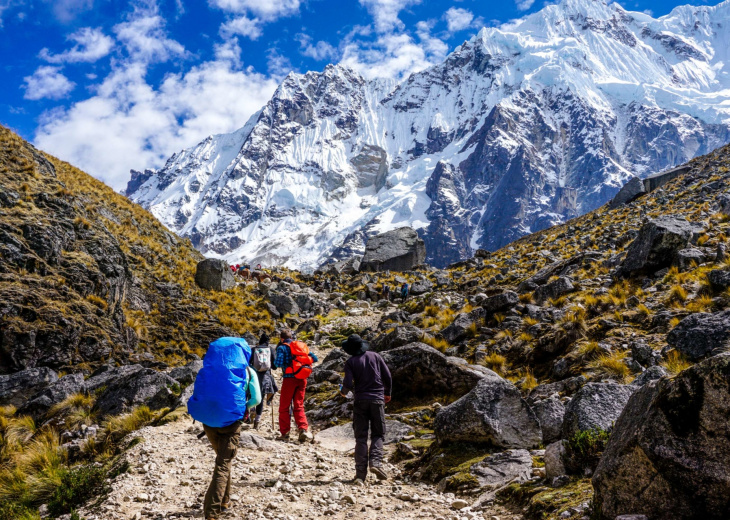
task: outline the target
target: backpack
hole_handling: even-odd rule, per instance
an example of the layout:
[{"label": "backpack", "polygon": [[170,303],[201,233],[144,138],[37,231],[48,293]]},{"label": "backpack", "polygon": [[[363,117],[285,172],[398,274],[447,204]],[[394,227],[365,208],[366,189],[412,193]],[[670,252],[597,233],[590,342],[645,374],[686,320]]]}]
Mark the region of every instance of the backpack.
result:
[{"label": "backpack", "polygon": [[272,367],[271,356],[271,351],[267,344],[266,346],[259,346],[254,349],[251,363],[254,369],[259,372],[265,372],[269,371]]},{"label": "backpack", "polygon": [[312,371],[313,358],[309,354],[309,349],[306,343],[299,341],[292,341],[288,346],[289,349],[292,356],[292,365],[285,370],[285,375],[292,375],[297,379],[306,379],[311,375]]}]

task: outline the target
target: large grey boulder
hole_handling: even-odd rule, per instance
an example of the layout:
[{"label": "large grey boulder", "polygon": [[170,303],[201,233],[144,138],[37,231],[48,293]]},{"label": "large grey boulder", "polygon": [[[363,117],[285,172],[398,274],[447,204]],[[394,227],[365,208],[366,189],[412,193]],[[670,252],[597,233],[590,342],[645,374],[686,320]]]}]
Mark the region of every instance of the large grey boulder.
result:
[{"label": "large grey boulder", "polygon": [[710,257],[706,252],[697,248],[686,248],[677,252],[674,263],[681,272],[687,271],[693,268],[693,266],[699,265],[707,261]]},{"label": "large grey boulder", "polygon": [[564,420],[565,410],[565,405],[557,396],[553,396],[546,399],[538,401],[532,404],[532,408],[538,419],[542,430],[543,440],[544,444],[549,444],[558,440],[561,438],[562,426]]},{"label": "large grey boulder", "polygon": [[631,385],[625,385],[614,383],[587,383],[575,394],[566,408],[562,429],[562,438],[569,439],[577,433],[582,431],[598,429],[610,431],[632,394],[637,388]]},{"label": "large grey boulder", "polygon": [[519,390],[510,382],[491,372],[478,382],[473,390],[453,403],[439,410],[434,422],[434,428],[438,441],[444,443],[460,441],[466,442],[487,443],[500,448],[533,448],[542,442],[540,425],[537,417],[525,400],[521,396]]},{"label": "large grey boulder", "polygon": [[646,190],[643,181],[634,175],[619,191],[615,197],[609,202],[609,208],[614,209],[629,203],[646,194]]},{"label": "large grey boulder", "polygon": [[392,331],[377,336],[373,341],[371,345],[373,351],[378,352],[382,352],[404,346],[413,343],[420,342],[424,337],[424,331],[413,325],[409,324],[395,326]]},{"label": "large grey boulder", "polygon": [[518,294],[512,291],[507,291],[487,298],[481,303],[482,307],[486,313],[491,314],[506,311],[518,305],[519,303],[519,298]]},{"label": "large grey boulder", "polygon": [[478,308],[468,313],[459,313],[452,323],[441,331],[442,337],[448,342],[453,344],[466,338],[470,329],[475,326],[487,315],[483,308]]},{"label": "large grey boulder", "polygon": [[198,359],[190,362],[184,366],[174,368],[169,372],[169,376],[180,384],[186,386],[193,383],[198,373],[203,368],[203,361]]},{"label": "large grey boulder", "polygon": [[390,370],[394,381],[393,394],[394,398],[407,397],[421,397],[425,398],[437,395],[448,395],[461,396],[472,390],[482,378],[492,375],[497,376],[490,370],[481,366],[471,365],[461,358],[446,356],[432,347],[422,343],[414,343],[384,352],[382,356]]},{"label": "large grey boulder", "polygon": [[478,481],[481,488],[488,490],[499,488],[513,481],[524,482],[530,478],[532,469],[532,458],[528,450],[520,449],[512,449],[489,456],[482,461],[470,467],[470,472]]},{"label": "large grey boulder", "polygon": [[425,244],[414,229],[405,227],[394,230],[371,237],[366,246],[365,254],[360,266],[360,271],[404,271],[411,270],[416,266],[424,263],[426,258],[426,251]]},{"label": "large grey boulder", "polygon": [[724,353],[706,360],[684,371],[673,379],[663,379],[646,385],[633,395],[617,422],[593,479],[594,503],[601,518],[613,518],[622,514],[642,514],[653,520],[674,519],[718,520],[727,518],[730,511],[730,400],[730,353]]},{"label": "large grey boulder", "polygon": [[158,409],[177,406],[178,397],[171,390],[178,384],[176,380],[165,374],[136,365],[111,368],[88,379],[85,385],[87,391],[91,393],[98,393],[96,406],[103,415],[116,415],[127,412],[137,406],[145,405],[153,409]]},{"label": "large grey boulder", "polygon": [[721,352],[727,347],[730,341],[730,309],[716,313],[698,313],[685,317],[667,336],[667,343],[684,354],[691,360],[696,361]]},{"label": "large grey boulder", "polygon": [[224,260],[216,259],[206,259],[198,263],[196,270],[195,280],[197,285],[204,289],[221,291],[225,291],[231,288],[235,285],[235,278],[228,264]]},{"label": "large grey boulder", "polygon": [[631,384],[635,386],[641,387],[650,382],[660,379],[669,375],[669,373],[664,367],[657,365],[650,367],[641,373]]},{"label": "large grey boulder", "polygon": [[84,376],[80,373],[66,375],[59,379],[35,395],[18,410],[18,415],[30,415],[35,419],[39,419],[47,413],[52,406],[61,402],[72,395],[83,392],[84,386]]},{"label": "large grey boulder", "polygon": [[19,407],[41,390],[47,387],[58,380],[58,376],[56,372],[46,367],[39,367],[26,369],[12,374],[4,375],[0,375],[0,406],[12,406]]},{"label": "large grey boulder", "polygon": [[273,291],[269,293],[268,298],[271,303],[281,315],[297,315],[300,313],[300,309],[294,298],[293,298],[287,294]]},{"label": "large grey boulder", "polygon": [[686,248],[702,231],[700,227],[683,219],[667,216],[663,216],[645,223],[641,228],[637,237],[631,244],[628,249],[624,260],[616,272],[617,277],[626,277],[638,274],[651,274],[663,268],[671,266],[676,260],[678,252]]},{"label": "large grey boulder", "polygon": [[550,482],[553,478],[568,474],[567,473],[566,464],[567,453],[566,446],[566,441],[562,440],[560,441],[556,441],[548,445],[545,450],[544,460],[545,464],[546,479]]},{"label": "large grey boulder", "polygon": [[534,293],[534,298],[536,302],[541,304],[550,299],[556,299],[565,294],[567,294],[575,290],[575,287],[570,278],[561,276],[556,280],[547,284],[537,288]]},{"label": "large grey boulder", "polygon": [[720,270],[718,269],[710,271],[707,277],[713,290],[719,292],[724,290],[730,287],[730,271],[726,270]]}]

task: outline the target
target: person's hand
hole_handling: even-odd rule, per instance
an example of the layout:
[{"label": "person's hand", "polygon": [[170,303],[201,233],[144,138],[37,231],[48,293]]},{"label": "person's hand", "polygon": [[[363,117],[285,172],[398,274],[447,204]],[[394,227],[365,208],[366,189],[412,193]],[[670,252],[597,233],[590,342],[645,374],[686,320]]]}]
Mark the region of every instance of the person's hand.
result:
[{"label": "person's hand", "polygon": [[384,399],[385,404],[387,404],[391,402],[391,396],[385,396]]}]

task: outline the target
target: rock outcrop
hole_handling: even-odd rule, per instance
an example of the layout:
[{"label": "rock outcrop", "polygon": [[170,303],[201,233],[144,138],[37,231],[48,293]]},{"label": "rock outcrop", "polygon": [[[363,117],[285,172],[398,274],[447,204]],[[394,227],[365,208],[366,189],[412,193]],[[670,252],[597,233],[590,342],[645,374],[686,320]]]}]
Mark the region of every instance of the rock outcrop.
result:
[{"label": "rock outcrop", "polygon": [[365,253],[359,269],[364,272],[371,271],[405,271],[410,270],[416,266],[424,263],[426,258],[426,251],[425,244],[414,229],[405,227],[377,235],[369,239],[366,246]]},{"label": "rock outcrop", "polygon": [[206,259],[198,263],[196,270],[195,279],[196,284],[203,289],[221,291],[225,291],[231,288],[235,285],[235,279],[232,271],[228,264],[224,260],[214,259]]},{"label": "rock outcrop", "polygon": [[684,318],[667,336],[667,342],[692,360],[697,361],[726,350],[730,344],[730,310],[716,313],[697,313]]},{"label": "rock outcrop", "polygon": [[595,492],[594,503],[600,518],[612,519],[621,514],[642,514],[651,519],[725,519],[730,509],[730,482],[728,470],[730,455],[730,355],[726,353],[708,359],[683,372],[675,378],[649,383],[634,394],[616,423],[603,456],[593,478]]},{"label": "rock outcrop", "polygon": [[534,448],[542,441],[540,425],[536,415],[520,394],[516,387],[496,374],[492,372],[481,379],[473,390],[453,403],[443,408],[438,412],[434,424],[435,433],[440,442],[451,442],[458,441],[484,443],[503,448]]},{"label": "rock outcrop", "polygon": [[562,438],[569,439],[578,432],[598,429],[610,431],[636,388],[630,385],[623,385],[615,383],[587,383],[575,394],[566,408],[562,429]]},{"label": "rock outcrop", "polygon": [[28,369],[7,375],[0,375],[0,406],[12,406],[19,407],[37,393],[59,380],[56,372],[46,367]]}]

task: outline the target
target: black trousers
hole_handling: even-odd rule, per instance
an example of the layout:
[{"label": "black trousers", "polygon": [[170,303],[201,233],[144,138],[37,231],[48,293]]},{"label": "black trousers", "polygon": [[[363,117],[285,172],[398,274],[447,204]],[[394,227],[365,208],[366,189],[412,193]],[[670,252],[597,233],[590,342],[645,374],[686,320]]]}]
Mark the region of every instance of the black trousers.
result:
[{"label": "black trousers", "polygon": [[[383,456],[383,448],[385,432],[385,424],[384,401],[378,400],[359,400],[354,402],[353,409],[353,427],[356,441],[355,456],[356,477],[364,480],[367,475],[368,466],[378,466],[382,464]],[[368,435],[370,431],[370,446],[368,450]]]}]

